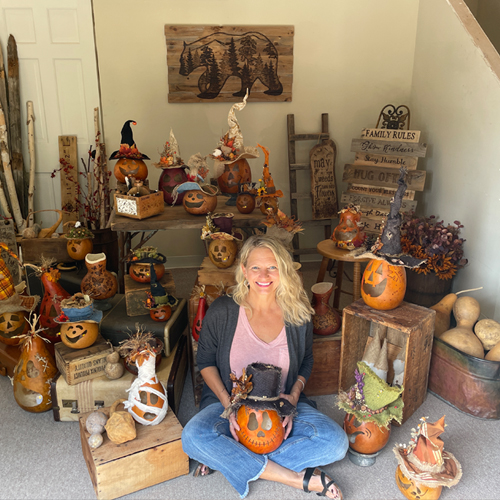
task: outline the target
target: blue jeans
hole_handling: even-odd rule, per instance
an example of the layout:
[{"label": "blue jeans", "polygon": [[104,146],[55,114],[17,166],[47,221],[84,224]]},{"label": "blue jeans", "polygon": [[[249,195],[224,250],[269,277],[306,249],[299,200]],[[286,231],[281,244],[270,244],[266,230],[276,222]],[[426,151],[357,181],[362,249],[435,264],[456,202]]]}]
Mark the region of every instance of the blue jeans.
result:
[{"label": "blue jeans", "polygon": [[326,465],[344,458],[348,448],[348,439],[342,428],[331,419],[306,403],[299,403],[297,407],[298,414],[294,419],[291,433],[278,449],[271,453],[264,455],[255,454],[233,439],[229,429],[229,421],[220,416],[224,409],[221,403],[214,403],[203,409],[188,422],[182,433],[182,443],[184,451],[192,458],[215,470],[219,470],[244,499],[249,491],[248,483],[259,478],[270,460],[288,469],[298,472],[308,467],[316,467]]}]

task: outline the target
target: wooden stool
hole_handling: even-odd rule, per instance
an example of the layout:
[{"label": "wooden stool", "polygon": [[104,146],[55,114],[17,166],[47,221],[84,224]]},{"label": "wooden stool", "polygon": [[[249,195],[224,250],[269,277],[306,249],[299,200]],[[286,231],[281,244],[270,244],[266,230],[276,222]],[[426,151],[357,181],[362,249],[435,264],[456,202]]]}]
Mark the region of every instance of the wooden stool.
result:
[{"label": "wooden stool", "polygon": [[[353,295],[353,301],[358,300],[361,296],[360,290],[361,286],[361,268],[360,263],[367,262],[371,259],[354,259],[351,251],[339,249],[331,239],[320,241],[317,246],[317,251],[323,258],[317,279],[317,283],[323,281],[330,260],[336,260],[338,264],[336,280],[336,286],[333,303],[333,307],[338,310],[339,309],[340,295],[342,293]],[[344,262],[351,262],[354,264],[353,279],[353,293],[341,289],[343,273],[343,266]]]}]

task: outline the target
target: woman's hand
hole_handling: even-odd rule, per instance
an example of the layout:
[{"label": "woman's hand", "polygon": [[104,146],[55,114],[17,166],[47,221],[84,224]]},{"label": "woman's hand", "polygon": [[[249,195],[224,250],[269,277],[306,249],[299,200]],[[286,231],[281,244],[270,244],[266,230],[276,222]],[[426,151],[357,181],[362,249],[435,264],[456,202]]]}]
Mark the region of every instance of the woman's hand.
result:
[{"label": "woman's hand", "polygon": [[[281,392],[280,397],[289,401],[292,405],[296,407],[300,396],[300,391],[292,391],[290,395],[282,393]],[[284,438],[286,440],[292,429],[293,425],[293,417],[287,415],[283,420],[282,424],[285,429],[285,433]]]},{"label": "woman's hand", "polygon": [[231,413],[228,420],[229,420],[229,427],[231,434],[235,440],[235,441],[239,442],[239,438],[236,432],[240,430],[240,428],[237,422],[236,418],[236,414],[234,413],[235,412]]}]

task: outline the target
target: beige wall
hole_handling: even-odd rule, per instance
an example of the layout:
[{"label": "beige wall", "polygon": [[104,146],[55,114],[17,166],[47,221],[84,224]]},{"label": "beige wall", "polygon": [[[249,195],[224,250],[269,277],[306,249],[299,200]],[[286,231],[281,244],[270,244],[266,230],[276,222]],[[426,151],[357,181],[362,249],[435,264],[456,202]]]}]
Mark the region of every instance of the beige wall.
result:
[{"label": "beige wall", "polygon": [[[500,242],[498,215],[500,211],[500,171],[498,146],[500,134],[500,82],[490,63],[495,67],[499,62],[499,56],[494,52],[479,28],[466,17],[461,21],[446,0],[420,0],[411,100],[411,107],[415,126],[423,131],[423,136],[429,145],[427,157],[421,164],[427,171],[426,187],[419,209],[420,213],[434,214],[448,222],[459,220],[464,225],[465,249],[470,264],[458,273],[453,287],[454,291],[481,286],[485,289],[473,294],[480,302],[483,316],[500,320],[499,278],[500,274],[500,261],[496,257]],[[490,55],[488,61],[480,47]],[[460,9],[458,0],[450,1]],[[471,36],[463,22],[473,31]]]},{"label": "beige wall", "polygon": [[[285,192],[281,208],[289,211],[286,114],[295,113],[297,133],[320,131],[320,113],[329,113],[331,135],[337,144],[338,154],[336,174],[339,195],[343,187],[341,180],[344,163],[352,161],[354,154],[350,152],[351,139],[359,136],[362,128],[375,125],[380,110],[386,103],[407,104],[410,96],[418,4],[418,0],[316,0],[306,2],[299,0],[256,0],[245,2],[218,0],[142,0],[93,0],[105,137],[108,152],[118,148],[121,128],[126,119],[135,119],[134,137],[140,150],[156,161],[172,126],[184,158],[200,151],[204,155],[211,152],[222,134],[226,132],[229,103],[168,104],[166,49],[163,31],[165,24],[279,24],[295,26],[293,100],[289,103],[250,103],[238,116],[246,145],[263,144],[271,150],[270,166],[276,185]],[[150,242],[161,247],[168,257],[170,266],[197,265],[205,253],[197,231],[162,232]],[[322,230],[308,230],[301,238],[311,247],[322,239]],[[254,180],[262,173],[262,159],[250,160]],[[149,161],[151,186],[156,186],[159,173]],[[306,161],[308,152],[302,151],[302,160]]]}]

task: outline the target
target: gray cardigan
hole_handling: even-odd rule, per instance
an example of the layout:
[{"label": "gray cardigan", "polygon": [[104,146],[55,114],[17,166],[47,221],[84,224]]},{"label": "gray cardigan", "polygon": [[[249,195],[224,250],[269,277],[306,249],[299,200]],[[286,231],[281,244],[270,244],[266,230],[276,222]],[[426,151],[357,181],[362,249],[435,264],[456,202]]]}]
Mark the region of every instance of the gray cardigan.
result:
[{"label": "gray cardigan", "polygon": [[[230,377],[230,352],[239,316],[239,307],[230,296],[221,296],[211,304],[203,321],[197,351],[197,363],[200,370],[214,365],[219,371],[222,380],[229,394],[231,394],[232,384]],[[286,325],[286,332],[290,361],[289,370],[285,387],[285,393],[289,394],[299,375],[303,376],[307,381],[311,373],[313,364],[313,355],[312,350],[313,342],[312,321],[299,326]],[[201,409],[219,400],[206,384],[204,384],[200,405]],[[302,393],[299,400],[316,407],[315,403],[311,401]]]}]

